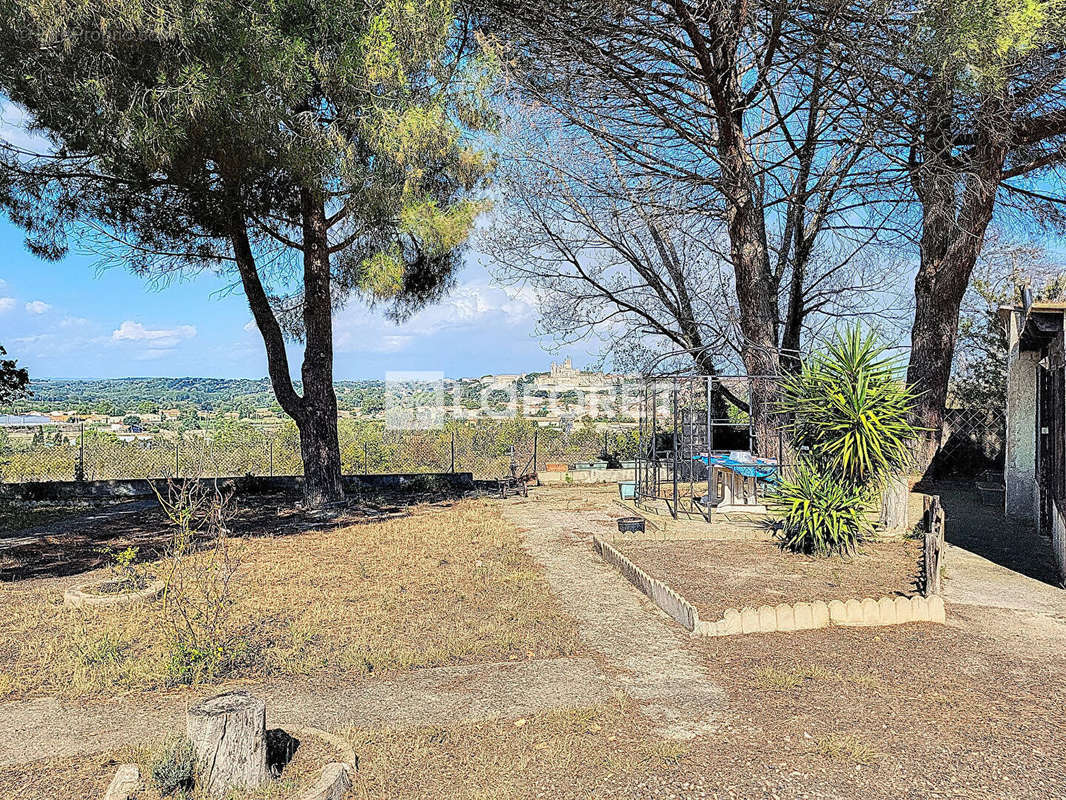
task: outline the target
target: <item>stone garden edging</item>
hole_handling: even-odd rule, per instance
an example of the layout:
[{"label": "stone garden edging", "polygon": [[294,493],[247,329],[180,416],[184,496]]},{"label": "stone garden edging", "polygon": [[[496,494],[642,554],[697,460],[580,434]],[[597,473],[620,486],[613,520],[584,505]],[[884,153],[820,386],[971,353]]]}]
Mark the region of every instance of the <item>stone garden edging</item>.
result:
[{"label": "stone garden edging", "polygon": [[945,608],[943,598],[936,594],[925,597],[921,595],[808,602],[727,609],[720,620],[700,621],[697,609],[664,582],[650,576],[608,543],[594,535],[593,540],[596,552],[666,613],[696,636],[724,636],[755,633],[788,632],[838,626],[852,627],[893,625],[919,621],[945,623]]},{"label": "stone garden edging", "polygon": [[593,540],[594,547],[603,560],[618,570],[637,588],[648,597],[660,608],[689,631],[693,631],[699,622],[697,609],[665,583],[648,575],[611,545],[594,535]]},{"label": "stone garden edging", "polygon": [[89,590],[109,581],[104,580],[85,583],[66,589],[63,596],[64,606],[70,608],[101,607],[124,607],[133,605],[137,603],[155,601],[163,592],[165,585],[162,580],[154,580],[145,588],[137,591],[127,592],[118,592],[107,594],[95,593]]},{"label": "stone garden edging", "polygon": [[316,728],[302,727],[304,728],[294,728],[289,732],[298,738],[302,735],[315,737],[327,742],[339,752],[341,760],[330,762],[323,766],[314,784],[293,800],[342,800],[351,787],[351,776],[357,767],[357,757],[354,750],[346,739]]}]

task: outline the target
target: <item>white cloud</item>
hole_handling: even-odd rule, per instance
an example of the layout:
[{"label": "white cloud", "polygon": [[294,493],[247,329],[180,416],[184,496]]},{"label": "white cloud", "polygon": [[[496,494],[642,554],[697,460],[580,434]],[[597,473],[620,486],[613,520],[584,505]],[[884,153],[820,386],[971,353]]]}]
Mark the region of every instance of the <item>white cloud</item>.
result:
[{"label": "white cloud", "polygon": [[475,330],[490,335],[501,327],[515,328],[532,325],[536,318],[536,297],[527,290],[495,287],[483,279],[459,286],[439,303],[427,307],[399,326],[388,320],[380,313],[370,310],[356,302],[342,310],[335,319],[335,346],[338,352],[364,352],[393,353],[405,350],[420,339],[429,338],[444,331]]},{"label": "white cloud", "polygon": [[35,300],[26,303],[25,306],[26,311],[33,314],[43,314],[52,309],[51,305],[40,300]]},{"label": "white cloud", "polygon": [[15,307],[16,303],[15,299],[11,297],[0,297],[0,313],[9,311]]},{"label": "white cloud", "polygon": [[181,325],[171,328],[150,329],[137,322],[126,320],[112,334],[112,340],[116,342],[138,342],[155,350],[162,350],[173,347],[185,340],[195,337],[198,331],[191,325]]}]

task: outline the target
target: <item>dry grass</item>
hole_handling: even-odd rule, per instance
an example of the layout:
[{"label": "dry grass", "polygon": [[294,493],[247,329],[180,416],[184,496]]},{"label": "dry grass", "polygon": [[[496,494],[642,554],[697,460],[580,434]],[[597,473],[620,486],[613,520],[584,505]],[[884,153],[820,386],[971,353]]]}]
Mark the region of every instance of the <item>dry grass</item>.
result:
[{"label": "dry grass", "polygon": [[361,759],[355,794],[361,800],[382,800],[394,798],[435,800],[444,796],[453,800],[506,800],[544,797],[567,798],[611,796],[612,789],[648,772],[679,765],[689,753],[689,743],[666,742],[647,736],[631,702],[619,695],[613,702],[590,708],[545,713],[513,722],[502,721],[408,730],[351,730],[346,734]]},{"label": "dry grass", "polygon": [[[152,780],[152,764],[167,745],[165,741],[149,746],[125,748],[103,755],[53,759],[0,769],[0,800],[70,800],[103,796],[119,764],[134,763],[140,768],[144,789],[137,795],[137,800],[163,800]],[[335,750],[320,740],[305,738],[280,777],[257,791],[230,795],[226,800],[287,800],[312,784],[323,766],[337,757]],[[173,800],[209,800],[207,795],[200,791],[186,792],[178,791],[167,796]]]},{"label": "dry grass", "polygon": [[[487,502],[465,501],[445,510],[418,510],[408,518],[275,538],[256,538],[233,542],[242,565],[235,579],[236,602],[231,618],[232,645],[226,655],[227,671],[218,678],[378,671],[497,660],[551,657],[573,653],[576,639],[573,621],[559,611],[531,557],[520,546],[518,533]],[[124,610],[69,610],[61,607],[61,589],[54,581],[0,586],[0,697],[52,693],[70,696],[91,696],[123,690],[156,689],[170,684],[172,650],[156,604]]]},{"label": "dry grass", "polygon": [[816,743],[816,749],[818,753],[832,760],[862,765],[868,765],[874,763],[879,757],[875,750],[865,743],[853,736],[826,735],[818,739]]},{"label": "dry grass", "polygon": [[822,683],[833,682],[869,688],[876,686],[880,681],[876,676],[862,674],[856,671],[842,671],[828,668],[811,662],[810,664],[794,664],[784,670],[771,666],[759,667],[753,674],[752,682],[756,688],[772,691],[787,691],[817,682]]},{"label": "dry grass", "polygon": [[[532,800],[539,797],[580,798],[613,796],[617,789],[652,772],[686,768],[692,744],[683,742],[667,742],[648,736],[635,705],[621,694],[611,701],[594,707],[547,712],[516,720],[500,720],[435,727],[375,729],[350,729],[342,732],[358,754],[359,764],[351,796],[360,800],[438,800]],[[150,748],[124,750],[113,754],[37,762],[0,772],[0,799],[47,800],[100,796],[119,762],[139,762],[146,777],[154,754]],[[288,770],[289,778],[239,800],[274,800],[291,795],[294,785],[305,786],[331,754],[304,750],[302,745]],[[150,790],[143,800],[158,800],[158,795]]]}]

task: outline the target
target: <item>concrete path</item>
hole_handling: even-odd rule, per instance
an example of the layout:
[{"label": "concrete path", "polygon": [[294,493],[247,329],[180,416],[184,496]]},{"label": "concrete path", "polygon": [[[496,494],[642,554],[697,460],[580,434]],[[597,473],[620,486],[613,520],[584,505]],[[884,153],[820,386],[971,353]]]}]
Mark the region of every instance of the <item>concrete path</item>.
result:
[{"label": "concrete path", "polygon": [[[588,659],[566,658],[425,669],[382,678],[327,682],[311,680],[295,682],[290,679],[239,685],[267,699],[269,726],[288,724],[334,729],[349,726],[369,728],[418,725],[441,725],[498,718],[515,719],[546,710],[587,707],[608,701],[613,689],[594,661]],[[52,697],[0,703],[0,767],[45,758],[95,753],[158,739],[163,731],[183,730],[185,709],[211,691],[200,689],[162,694],[132,695],[100,702],[66,701]]]},{"label": "concrete path", "polygon": [[941,492],[947,520],[944,583],[945,600],[955,604],[1006,609],[1066,618],[1066,591],[1058,586],[1054,557],[1048,542],[1033,529],[1005,517],[999,508],[981,505],[975,491],[949,490]]},{"label": "concrete path", "polygon": [[618,681],[629,695],[644,704],[643,709],[661,736],[686,740],[712,731],[726,699],[721,688],[715,685],[695,654],[687,646],[689,634],[650,602],[618,573],[603,562],[592,549],[592,534],[608,530],[615,523],[601,508],[566,508],[574,491],[558,493],[558,501],[541,488],[535,500],[509,502],[503,506],[505,516],[521,529],[525,544],[537,562],[544,567],[549,584],[567,612],[577,619],[580,637],[618,673]]},{"label": "concrete path", "polygon": [[983,637],[990,647],[998,648],[1007,656],[1020,652],[1053,656],[1066,651],[1066,590],[1058,587],[1054,558],[1048,543],[1035,530],[1007,519],[1000,509],[982,505],[976,492],[957,489],[948,489],[940,492],[947,516],[947,546],[944,553],[944,598],[949,605],[948,624]]}]

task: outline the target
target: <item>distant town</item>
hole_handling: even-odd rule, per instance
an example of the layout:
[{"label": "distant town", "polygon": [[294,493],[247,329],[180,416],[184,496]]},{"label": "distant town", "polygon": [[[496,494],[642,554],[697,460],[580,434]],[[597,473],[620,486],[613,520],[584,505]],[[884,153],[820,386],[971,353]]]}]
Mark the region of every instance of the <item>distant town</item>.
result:
[{"label": "distant town", "polygon": [[[276,401],[268,380],[193,378],[128,378],[99,380],[33,380],[33,396],[1,411],[0,428],[9,439],[35,437],[43,443],[73,443],[87,432],[106,434],[120,441],[145,443],[183,431],[214,428],[241,422],[269,432],[288,423],[288,418]],[[570,359],[551,364],[549,371],[514,374],[491,374],[478,377],[439,379],[433,393],[423,393],[421,403],[432,404],[440,422],[524,418],[542,427],[569,429],[577,423],[622,426],[635,425],[639,412],[639,396],[631,376],[575,369]],[[394,387],[386,380],[337,381],[336,387],[339,418],[385,423]]]}]

